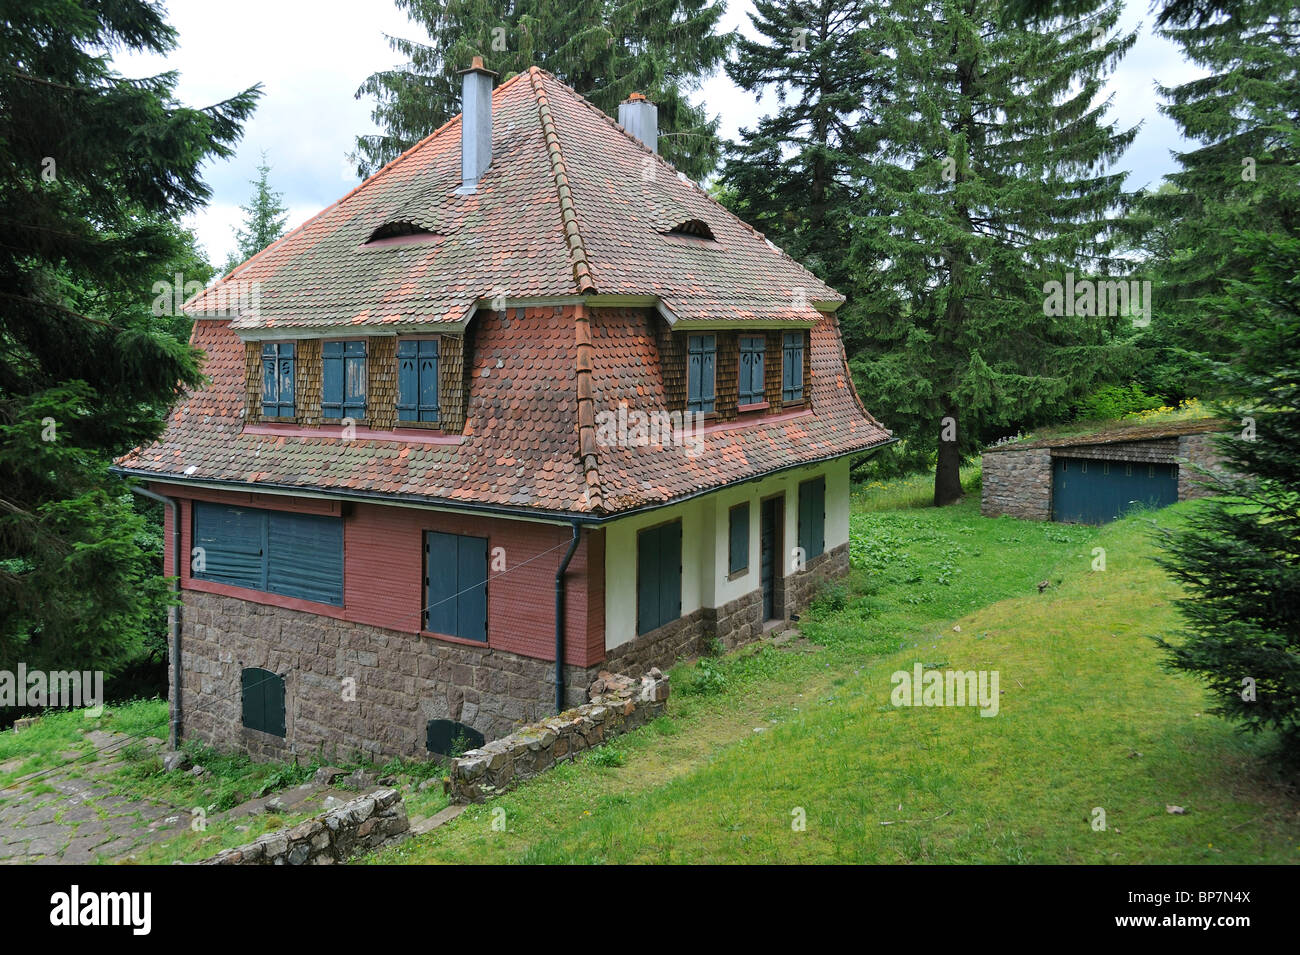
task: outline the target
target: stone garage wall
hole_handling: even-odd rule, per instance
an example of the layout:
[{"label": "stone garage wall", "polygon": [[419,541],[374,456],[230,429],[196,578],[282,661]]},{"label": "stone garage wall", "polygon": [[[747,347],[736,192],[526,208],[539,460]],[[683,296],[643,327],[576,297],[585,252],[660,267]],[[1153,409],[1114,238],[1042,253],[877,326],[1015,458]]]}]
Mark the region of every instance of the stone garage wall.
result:
[{"label": "stone garage wall", "polygon": [[447,787],[454,802],[480,802],[489,796],[511,789],[521,782],[573,757],[578,753],[640,727],[663,712],[669,693],[669,681],[656,668],[638,681],[603,671],[591,687],[592,702],[539,722],[452,760]]},{"label": "stone garage wall", "polygon": [[1204,433],[1179,436],[1177,454],[1180,465],[1178,476],[1178,489],[1179,501],[1212,495],[1214,491],[1212,487],[1202,486],[1207,482],[1212,482],[1212,476],[1203,473],[1201,469],[1206,469],[1214,474],[1225,475],[1229,473],[1222,465],[1222,457],[1213,444],[1214,435]]},{"label": "stone garage wall", "polygon": [[1047,447],[1021,450],[1000,450],[982,455],[982,489],[981,512],[984,516],[993,517],[1004,515],[1031,520],[1050,520],[1052,452]]},{"label": "stone garage wall", "polygon": [[410,827],[404,804],[397,789],[383,789],[316,816],[293,827],[264,834],[252,843],[226,850],[199,864],[210,865],[278,865],[331,864],[346,861],[354,855],[373,850],[408,833]]}]

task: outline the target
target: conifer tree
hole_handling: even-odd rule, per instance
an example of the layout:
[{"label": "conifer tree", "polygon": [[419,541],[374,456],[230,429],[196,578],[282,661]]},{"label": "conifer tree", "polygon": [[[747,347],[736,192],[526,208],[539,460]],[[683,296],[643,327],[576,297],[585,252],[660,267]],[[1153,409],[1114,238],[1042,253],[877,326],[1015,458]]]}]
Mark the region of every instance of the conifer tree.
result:
[{"label": "conifer tree", "polygon": [[353,158],[361,175],[366,177],[460,112],[461,85],[457,74],[478,54],[502,81],[534,65],[545,68],[610,115],[617,116],[617,105],[634,92],[643,93],[659,107],[660,152],[681,171],[700,180],[715,167],[719,152],[715,121],[688,96],[725,58],[731,37],[716,32],[725,5],[719,0],[600,0],[588,3],[533,0],[395,0],[412,20],[425,28],[433,43],[390,37],[390,46],[408,60],[402,68],[372,74],[356,93],[377,99],[372,116],[383,132],[359,137]]},{"label": "conifer tree", "polygon": [[[726,68],[735,84],[752,93],[775,92],[778,105],[774,113],[760,118],[754,128],[741,130],[741,142],[731,145],[721,175],[724,199],[735,212],[830,285],[849,296],[882,293],[861,281],[876,274],[849,258],[851,204],[856,188],[861,129],[872,122],[872,112],[890,92],[881,86],[883,57],[868,49],[865,39],[867,20],[880,15],[878,5],[858,0],[759,0],[750,18],[760,38],[739,38],[736,57]],[[857,344],[849,327],[846,346],[852,352]]]},{"label": "conifer tree", "polygon": [[272,190],[269,184],[270,167],[264,152],[257,168],[258,178],[249,182],[255,188],[250,203],[240,207],[245,214],[242,227],[236,230],[237,249],[229,258],[224,269],[227,273],[284,235],[286,230],[287,211],[282,201],[282,193]]},{"label": "conifer tree", "polygon": [[176,73],[131,80],[112,72],[106,51],[115,48],[165,53],[177,43],[157,4],[133,0],[104,0],[90,5],[33,0],[7,6],[0,25],[0,211],[4,240],[0,245],[0,559],[0,669],[12,669],[17,660],[42,669],[109,669],[135,649],[166,597],[148,552],[139,545],[146,529],[124,485],[107,473],[111,458],[156,437],[178,388],[201,381],[196,354],[178,336],[176,310],[185,284],[208,276],[184,276],[167,309],[155,309],[157,283],[171,284],[193,249],[174,221],[209,198],[199,171],[208,158],[229,156],[259,93],[256,87],[206,109],[185,108],[174,100]]},{"label": "conifer tree", "polygon": [[1048,315],[1047,283],[1087,277],[1128,278],[1132,267],[1117,255],[1126,200],[1121,175],[1107,170],[1136,134],[1107,121],[1100,92],[1105,78],[1136,38],[1115,31],[1122,5],[1116,0],[1095,0],[1076,15],[1033,29],[1001,24],[996,0],[901,0],[865,31],[868,46],[891,53],[883,85],[907,94],[878,100],[862,142],[861,195],[852,256],[857,263],[882,262],[886,287],[897,296],[866,297],[858,301],[866,347],[852,362],[865,404],[880,412],[914,448],[936,449],[935,504],[944,505],[961,497],[960,463],[986,436],[1050,418],[1096,381],[1116,380],[1127,352],[1113,340],[1116,329],[1131,318],[1084,308]]}]

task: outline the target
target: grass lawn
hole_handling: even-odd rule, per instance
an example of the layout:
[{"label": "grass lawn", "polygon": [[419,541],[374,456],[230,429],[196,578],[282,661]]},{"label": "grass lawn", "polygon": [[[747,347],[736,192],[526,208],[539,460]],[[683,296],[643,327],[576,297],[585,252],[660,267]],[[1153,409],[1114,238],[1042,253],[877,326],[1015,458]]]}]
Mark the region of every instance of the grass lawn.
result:
[{"label": "grass lawn", "polygon": [[[676,667],[668,714],[577,763],[566,764],[430,833],[368,858],[367,862],[822,862],[1271,863],[1300,861],[1300,817],[1296,797],[1270,760],[1269,737],[1249,738],[1204,711],[1206,693],[1190,678],[1165,672],[1150,636],[1175,629],[1174,587],[1151,561],[1153,524],[1172,526],[1193,503],[1096,528],[982,518],[976,494],[945,510],[897,507],[899,500],[925,493],[920,486],[884,492],[894,510],[879,510],[871,488],[855,492],[851,527],[853,572],[845,585],[829,588],[800,625],[808,640],[778,648],[766,644]],[[893,707],[891,675],[914,665],[999,672],[999,713],[985,718],[975,708]],[[1105,548],[1106,570],[1093,570],[1095,547]]]}]

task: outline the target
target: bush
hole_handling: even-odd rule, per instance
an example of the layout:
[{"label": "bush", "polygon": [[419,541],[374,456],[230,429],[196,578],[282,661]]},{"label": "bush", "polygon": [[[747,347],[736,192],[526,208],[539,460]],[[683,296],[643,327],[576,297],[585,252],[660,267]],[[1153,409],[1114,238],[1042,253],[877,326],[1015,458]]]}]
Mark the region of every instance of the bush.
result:
[{"label": "bush", "polygon": [[1136,382],[1125,385],[1113,384],[1097,389],[1078,402],[1074,409],[1077,420],[1114,420],[1136,413],[1159,408],[1164,404],[1159,397],[1146,394]]}]

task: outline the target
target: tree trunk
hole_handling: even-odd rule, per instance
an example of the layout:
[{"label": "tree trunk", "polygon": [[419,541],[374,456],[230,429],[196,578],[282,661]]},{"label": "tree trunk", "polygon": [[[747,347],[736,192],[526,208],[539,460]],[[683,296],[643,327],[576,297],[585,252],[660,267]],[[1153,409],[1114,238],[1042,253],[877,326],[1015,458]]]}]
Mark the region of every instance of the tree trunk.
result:
[{"label": "tree trunk", "polygon": [[[963,496],[960,473],[961,455],[959,450],[960,446],[956,432],[956,415],[948,411],[942,424],[938,450],[934,492],[934,506],[944,506],[960,500]],[[948,418],[952,418],[951,433],[947,433]],[[953,440],[943,440],[950,436]]]}]

